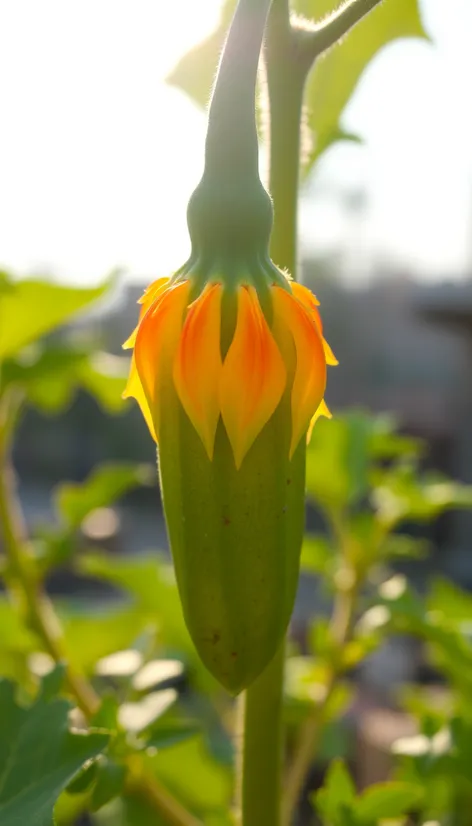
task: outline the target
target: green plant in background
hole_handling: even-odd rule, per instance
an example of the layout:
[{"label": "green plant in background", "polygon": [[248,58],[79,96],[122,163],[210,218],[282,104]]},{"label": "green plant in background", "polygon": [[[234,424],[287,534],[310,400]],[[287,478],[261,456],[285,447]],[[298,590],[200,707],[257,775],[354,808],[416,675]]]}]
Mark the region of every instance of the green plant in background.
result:
[{"label": "green plant in background", "polygon": [[[291,645],[286,659],[282,647],[266,669],[262,670],[281,641],[288,615],[264,640],[257,654],[247,648],[247,667],[230,687],[248,687],[243,715],[201,661],[185,623],[173,571],[165,556],[112,555],[84,546],[80,528],[89,516],[152,478],[149,468],[116,463],[97,468],[83,484],[61,484],[53,495],[54,522],[28,535],[15,489],[11,453],[20,420],[27,406],[61,413],[79,387],[91,393],[108,413],[120,412],[125,360],[104,358],[86,346],[48,335],[86,306],[105,295],[109,284],[93,290],[70,289],[38,281],[15,281],[4,273],[0,280],[0,515],[5,593],[0,602],[0,730],[0,822],[2,826],[72,824],[85,814],[97,826],[199,825],[287,826],[296,822],[297,808],[312,762],[335,755],[321,790],[311,796],[313,815],[326,826],[372,826],[384,820],[465,825],[471,823],[472,791],[469,780],[472,598],[440,580],[418,595],[392,567],[425,554],[425,544],[407,533],[412,524],[431,522],[447,509],[472,506],[472,491],[447,479],[422,472],[423,445],[397,433],[391,421],[356,412],[317,422],[306,456],[306,493],[324,521],[323,534],[305,536],[300,561],[306,576],[316,576],[324,609],[307,632],[306,651]],[[305,127],[313,140],[303,168],[306,174],[322,152],[336,140],[354,139],[340,128],[341,113],[364,67],[380,47],[397,36],[423,36],[415,0],[352,0],[336,11],[333,3],[300,0],[293,10],[309,19],[290,22],[287,0],[273,0],[267,22],[265,48],[270,116],[270,189],[275,207],[270,255],[296,277],[296,210],[300,157],[300,126],[303,102],[308,106]],[[350,756],[339,736],[341,718],[352,697],[350,674],[395,634],[410,634],[423,642],[436,669],[447,683],[447,700],[439,706],[418,689],[398,699],[417,720],[417,734],[394,743],[392,778],[358,793],[343,760]],[[267,226],[254,235],[254,222],[214,208],[214,194],[204,191],[191,206],[190,221],[198,262],[190,260],[186,276],[199,282],[187,305],[208,280],[214,291],[237,260],[236,281],[257,288],[262,307],[275,280],[284,278],[266,257]],[[199,411],[201,400],[176,371],[174,378],[182,404],[196,428],[185,436],[193,451],[190,465],[183,457],[176,484],[171,419],[166,423],[152,408],[152,392],[146,397],[153,429],[168,428],[169,442],[162,435],[164,499],[175,556],[180,503],[191,506],[187,475],[211,465],[211,410]],[[233,118],[221,85],[215,144],[210,129],[211,185],[221,199],[220,176],[226,168],[224,191],[244,198],[253,191],[263,214],[268,203],[254,176],[257,165],[252,103],[238,127],[253,131],[229,178],[220,135]],[[221,29],[182,60],[170,79],[202,102],[207,99],[219,51],[236,3],[224,3]],[[103,606],[47,597],[47,576],[63,565],[112,587],[117,596]],[[203,650],[195,617],[209,606],[189,601],[192,584],[184,571],[199,544],[177,550],[177,577],[191,636],[218,679],[231,683]],[[252,65],[239,65],[252,98],[262,24],[270,3],[247,0],[239,4],[239,27],[252,23]],[[235,480],[250,444],[221,410],[227,431],[220,478]],[[231,614],[231,635],[238,640],[238,622],[248,621],[246,595],[239,587]],[[215,262],[209,257],[208,233],[214,230],[203,213],[220,220]],[[191,519],[209,521],[205,496]],[[259,417],[253,443],[279,402]],[[205,571],[196,571],[199,599],[204,600]],[[293,555],[295,574],[298,567],[297,539],[282,552]],[[358,22],[352,33],[324,56],[324,52]],[[237,73],[230,52],[222,71]],[[322,399],[322,384],[302,429]],[[263,445],[260,468],[267,467],[267,444]],[[275,567],[276,592],[284,583]],[[218,591],[218,572],[209,578]],[[252,214],[244,199],[242,215]],[[269,520],[263,532],[275,531]]]}]

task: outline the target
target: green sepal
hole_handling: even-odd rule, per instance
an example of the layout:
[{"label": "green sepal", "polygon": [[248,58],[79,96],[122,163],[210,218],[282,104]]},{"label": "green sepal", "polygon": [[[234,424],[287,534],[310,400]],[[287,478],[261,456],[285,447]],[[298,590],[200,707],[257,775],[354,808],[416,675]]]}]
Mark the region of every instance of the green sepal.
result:
[{"label": "green sepal", "polygon": [[304,520],[305,441],[300,443],[291,461],[288,457],[291,427],[290,393],[286,392],[280,404],[249,450],[240,469],[236,470],[232,449],[222,422],[218,424],[213,460],[209,460],[199,436],[184,411],[170,381],[161,408],[159,468],[165,513],[179,591],[187,626],[201,659],[223,686],[235,694],[246,688],[266,667],[274,655],[287,629],[296,595]]}]

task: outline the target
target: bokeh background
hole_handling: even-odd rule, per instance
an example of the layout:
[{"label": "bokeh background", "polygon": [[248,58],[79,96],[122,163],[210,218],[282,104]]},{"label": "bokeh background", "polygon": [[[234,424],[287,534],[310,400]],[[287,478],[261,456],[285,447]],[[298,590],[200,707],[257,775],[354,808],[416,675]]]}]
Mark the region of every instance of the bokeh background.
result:
[{"label": "bokeh background", "polygon": [[[325,153],[301,189],[300,248],[302,278],[320,297],[327,336],[341,364],[330,372],[327,400],[334,413],[353,407],[394,414],[401,432],[424,438],[430,447],[427,464],[462,481],[472,483],[472,119],[469,81],[472,76],[472,6],[469,0],[421,0],[422,21],[430,40],[397,40],[371,61],[342,118],[343,127],[363,140],[338,144]],[[189,251],[185,214],[186,201],[201,175],[206,114],[166,80],[181,55],[212,31],[219,17],[220,0],[184,0],[166,4],[152,0],[80,0],[18,0],[0,3],[0,109],[3,121],[0,160],[0,268],[18,276],[45,275],[62,283],[93,284],[115,269],[121,270],[116,290],[92,312],[74,323],[66,335],[94,340],[100,348],[117,356],[137,317],[136,301],[149,280],[170,273],[184,261]],[[61,479],[82,481],[96,464],[105,460],[154,461],[154,447],[136,408],[128,404],[118,417],[108,417],[95,399],[82,390],[58,419],[30,409],[22,423],[15,450],[22,499],[30,526],[52,519],[51,491]],[[94,513],[83,528],[85,540],[117,553],[167,547],[157,488],[149,487],[129,495],[119,507]],[[432,551],[426,560],[408,566],[408,574],[420,589],[434,570],[472,590],[472,515],[452,511],[426,530]],[[377,685],[421,674],[421,656],[403,640],[391,646],[369,673]],[[65,568],[51,577],[50,590],[99,599],[111,598],[97,585]],[[303,579],[295,615],[298,628],[319,608],[312,580]]]},{"label": "bokeh background", "polygon": [[[381,51],[368,66],[342,118],[343,128],[362,137],[362,143],[339,143],[325,153],[301,189],[300,238],[302,278],[320,297],[328,336],[341,362],[330,374],[328,400],[335,411],[353,405],[395,413],[401,429],[429,439],[435,466],[466,481],[472,481],[472,385],[469,371],[472,334],[472,118],[467,80],[472,74],[472,7],[468,0],[423,0],[420,11],[429,40],[397,40]],[[66,284],[93,284],[118,267],[122,272],[117,290],[93,315],[77,323],[80,335],[91,334],[104,349],[117,354],[136,319],[136,301],[148,280],[171,272],[184,261],[189,249],[185,213],[186,202],[201,174],[206,114],[166,80],[181,55],[211,32],[219,19],[220,0],[156,4],[153,0],[84,2],[18,0],[0,5],[0,108],[4,123],[0,161],[0,267],[21,276],[45,274]],[[96,462],[105,458],[152,459],[153,447],[136,410],[128,408],[121,418],[108,420],[93,400],[82,393],[64,416],[53,422],[32,412],[24,422],[17,455],[27,511],[34,518],[46,508],[51,485],[60,478],[82,479]],[[467,543],[469,520],[466,515],[437,530],[449,572],[472,584]],[[155,517],[151,513],[149,532],[141,525],[139,545],[147,545],[156,533]]]}]

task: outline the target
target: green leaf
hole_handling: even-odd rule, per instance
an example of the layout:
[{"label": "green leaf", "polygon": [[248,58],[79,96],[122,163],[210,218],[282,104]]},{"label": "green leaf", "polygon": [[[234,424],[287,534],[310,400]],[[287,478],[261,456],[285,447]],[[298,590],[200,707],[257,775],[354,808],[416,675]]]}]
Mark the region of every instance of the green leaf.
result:
[{"label": "green leaf", "polygon": [[301,560],[300,562],[302,570],[315,574],[325,575],[330,574],[337,557],[336,551],[328,539],[323,536],[317,536],[305,535],[302,547]]},{"label": "green leaf", "polygon": [[81,794],[88,790],[94,782],[98,771],[98,760],[92,760],[85,764],[83,768],[79,773],[68,785],[66,790],[68,794],[73,795]]},{"label": "green leaf", "polygon": [[[157,813],[156,808],[140,795],[128,793],[123,798],[123,808],[122,817],[119,821],[113,816],[103,824],[103,826],[168,826],[168,820]],[[100,826],[102,826],[102,821],[100,821]]]},{"label": "green leaf", "polygon": [[129,367],[129,360],[104,353],[93,353],[70,342],[58,345],[47,342],[36,342],[20,352],[17,356],[5,360],[2,366],[2,385],[19,387],[29,403],[41,411],[54,414],[60,412],[70,404],[78,388],[82,387],[95,397],[103,409],[114,415],[124,409],[123,392]]},{"label": "green leaf", "polygon": [[129,702],[123,703],[119,710],[118,716],[120,724],[123,729],[134,733],[138,733],[150,728],[159,718],[163,716],[176,701],[178,696],[175,689],[170,688],[160,691],[156,691],[147,695],[137,702]]},{"label": "green leaf", "polygon": [[[308,115],[306,124],[310,132],[312,150],[307,159],[306,172],[310,169],[323,152],[332,144],[342,140],[359,141],[359,137],[344,130],[340,122],[345,108],[355,89],[365,69],[372,59],[385,45],[399,38],[412,37],[426,37],[420,18],[417,0],[386,0],[369,14],[339,43],[317,61],[308,79],[305,97]],[[223,5],[220,23],[215,32],[183,56],[167,78],[169,83],[181,89],[200,105],[207,106],[219,58],[227,30],[235,5],[235,0],[226,0]],[[335,0],[295,0],[294,9],[311,20],[321,20],[341,4]]]},{"label": "green leaf", "polygon": [[[76,606],[73,611],[69,606],[62,610],[60,604],[58,606],[65,635],[67,649],[72,663],[75,667],[89,674],[94,674],[96,661],[114,652],[131,646],[140,633],[152,623],[152,618],[135,607],[117,608],[98,608],[88,605],[81,608]],[[157,623],[157,615],[153,619]]]},{"label": "green leaf", "polygon": [[320,420],[314,429],[307,453],[307,494],[323,507],[329,510],[341,510],[348,504],[359,500],[367,493],[369,481],[368,474],[372,433],[375,427],[375,419],[360,411],[354,411],[329,421],[325,419]]},{"label": "green leaf", "polygon": [[334,760],[329,767],[323,788],[314,795],[314,800],[316,809],[326,823],[330,826],[348,826],[352,821],[350,817],[355,800],[355,786],[342,760]]},{"label": "green leaf", "polygon": [[181,89],[193,100],[204,108],[208,103],[218,64],[221,51],[232,15],[236,5],[236,0],[224,0],[222,7],[220,22],[217,28],[210,36],[187,52],[179,61],[166,79],[168,83]]},{"label": "green leaf", "polygon": [[18,826],[23,823],[32,826],[52,826],[54,805],[59,795],[87,761],[97,756],[108,744],[108,736],[102,733],[72,734],[68,729],[68,714],[71,707],[67,701],[59,699],[48,701],[41,697],[29,708],[20,707],[15,700],[15,686],[3,680],[0,684],[0,726],[2,733],[0,744],[0,823],[4,826]]},{"label": "green leaf", "polygon": [[126,770],[124,766],[113,761],[107,757],[102,756],[98,762],[98,769],[96,777],[96,781],[92,793],[90,807],[91,811],[97,811],[114,798],[119,796],[123,789],[126,777]]},{"label": "green leaf", "polygon": [[[211,692],[219,689],[216,682],[203,665],[196,651],[185,624],[172,566],[158,554],[138,556],[126,556],[114,557],[109,554],[83,554],[76,562],[77,570],[84,574],[106,582],[119,588],[134,599],[141,617],[159,621],[159,639],[168,653],[182,655],[189,664],[191,675],[201,689]],[[123,645],[117,645],[113,650],[129,647],[127,643]]]},{"label": "green leaf", "polygon": [[92,354],[85,362],[83,362],[78,366],[77,375],[81,385],[85,389],[94,397],[103,409],[111,414],[121,413],[125,403],[121,396],[124,391],[129,370],[129,359],[115,356],[102,352]]},{"label": "green leaf", "polygon": [[418,522],[431,522],[449,508],[472,508],[472,486],[462,485],[445,477],[431,474],[418,475],[416,466],[410,462],[400,462],[386,469],[379,469],[372,472],[371,479],[373,487],[372,500],[377,512],[377,518],[387,526],[392,527],[406,520]]},{"label": "green leaf", "polygon": [[39,409],[49,413],[56,413],[63,409],[70,403],[77,383],[75,379],[78,365],[87,358],[87,354],[82,350],[78,350],[71,347],[36,343],[20,353],[16,358],[7,359],[2,365],[2,382],[4,386],[12,385],[21,388],[30,403]]},{"label": "green leaf", "polygon": [[78,561],[77,567],[80,572],[116,586],[133,596],[141,609],[152,615],[158,614],[162,627],[165,640],[169,645],[186,651],[193,648],[183,617],[172,566],[156,554],[141,556],[120,556],[119,558],[104,554],[84,554]]},{"label": "green leaf", "polygon": [[194,737],[169,749],[160,750],[152,760],[152,765],[158,777],[177,798],[192,811],[201,816],[212,811],[218,810],[229,811],[232,797],[232,782],[230,769],[221,765],[214,760],[205,748],[202,737]]},{"label": "green leaf", "polygon": [[472,623],[472,596],[449,581],[442,579],[437,579],[433,582],[427,602],[428,610],[441,614],[450,623],[459,625]]},{"label": "green leaf", "polygon": [[0,675],[10,678],[27,685],[31,678],[28,659],[37,648],[37,640],[33,633],[29,631],[21,621],[17,613],[5,598],[0,598]]},{"label": "green leaf", "polygon": [[387,782],[377,784],[366,790],[359,798],[355,806],[356,818],[366,826],[376,826],[378,819],[393,819],[409,813],[422,799],[422,790],[418,786],[400,782]]},{"label": "green leaf", "polygon": [[11,288],[0,293],[0,361],[13,355],[27,345],[67,322],[81,310],[104,295],[110,286],[110,279],[98,287],[88,288],[76,288],[63,286],[50,282],[35,280],[23,280],[11,283]]},{"label": "green leaf", "polygon": [[381,557],[386,560],[407,559],[421,560],[427,558],[429,549],[429,545],[426,540],[413,537],[406,534],[390,534],[383,540],[381,548]]},{"label": "green leaf", "polygon": [[[426,37],[420,18],[417,0],[386,0],[371,12],[340,42],[318,60],[308,79],[305,97],[307,109],[307,125],[310,130],[313,148],[307,160],[306,171],[310,169],[323,152],[335,142],[345,139],[345,134],[340,123],[343,112],[357,86],[364,71],[374,56],[387,44],[399,38],[414,37]],[[340,5],[336,0],[298,0],[296,8],[310,18],[322,19]]]},{"label": "green leaf", "polygon": [[96,468],[83,484],[67,483],[60,485],[55,491],[55,502],[57,510],[68,526],[73,529],[79,528],[86,516],[94,510],[105,507],[111,504],[117,499],[136,487],[152,483],[154,476],[149,466],[124,463],[108,463]]},{"label": "green leaf", "polygon": [[146,744],[147,748],[165,749],[174,746],[198,735],[201,731],[201,726],[195,722],[177,719],[172,721],[166,722],[165,718],[152,727],[152,735]]}]

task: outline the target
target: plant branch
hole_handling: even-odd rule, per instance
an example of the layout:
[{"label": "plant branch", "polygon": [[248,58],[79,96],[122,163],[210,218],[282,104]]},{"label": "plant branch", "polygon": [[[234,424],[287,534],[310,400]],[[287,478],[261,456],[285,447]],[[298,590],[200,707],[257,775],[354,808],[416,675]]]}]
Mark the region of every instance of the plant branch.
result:
[{"label": "plant branch", "polygon": [[332,664],[325,686],[324,696],[318,704],[314,705],[310,714],[301,726],[295,750],[286,781],[285,792],[282,808],[282,826],[290,826],[309,768],[313,761],[313,756],[319,745],[330,701],[339,678],[343,672],[342,656],[343,650],[350,637],[354,620],[358,589],[358,584],[354,582],[350,589],[338,592],[335,602],[331,625],[332,635],[336,648],[336,658]]},{"label": "plant branch", "polygon": [[219,176],[220,172],[235,167],[245,172],[249,168],[258,173],[258,142],[255,115],[255,96],[257,72],[265,24],[271,0],[239,0],[225,43],[209,108],[205,166],[207,172],[214,169]]},{"label": "plant branch", "polygon": [[14,473],[9,460],[7,444],[1,440],[0,445],[0,525],[10,569],[9,574],[19,586],[24,598],[24,607],[31,625],[40,638],[45,649],[56,663],[65,662],[67,683],[79,706],[86,716],[91,716],[98,708],[100,701],[93,688],[84,677],[73,669],[67,661],[63,636],[59,622],[49,598],[42,590],[37,580],[23,517],[15,491]]},{"label": "plant branch", "polygon": [[155,810],[162,816],[164,816],[169,826],[202,826],[201,822],[188,812],[169,792],[156,778],[152,778],[152,783],[141,771],[140,762],[135,764],[133,758],[128,764],[131,769],[129,778],[126,787],[127,793],[144,799]]},{"label": "plant branch", "polygon": [[288,3],[284,0],[274,0],[268,19],[265,40],[265,56],[270,116],[270,192],[273,200],[274,220],[270,251],[275,264],[286,271],[296,280],[297,260],[297,238],[301,126],[304,88],[309,68],[300,58],[300,32],[290,26]]},{"label": "plant branch", "polygon": [[283,681],[285,646],[283,641],[279,650],[267,668],[245,692],[242,698],[243,727],[240,757],[241,768],[240,772],[239,805],[242,826],[280,826],[281,806],[281,779],[283,732],[282,721],[283,699]]},{"label": "plant branch", "polygon": [[[8,417],[1,415],[5,408],[2,404],[0,411],[0,529],[9,566],[6,579],[10,589],[16,598],[21,600],[21,605],[32,627],[38,635],[45,649],[56,663],[64,663],[66,668],[66,678],[69,690],[87,719],[91,718],[100,706],[100,699],[93,687],[84,676],[71,667],[67,657],[65,642],[60,623],[52,604],[37,578],[33,559],[22,512],[15,488],[15,478],[10,459],[10,441],[11,429],[7,427]],[[141,768],[139,779],[134,781],[134,792],[144,796],[162,818],[172,826],[199,826],[199,822],[189,814],[173,796],[153,777],[148,776]],[[137,757],[136,767],[140,764],[141,758]]]},{"label": "plant branch", "polygon": [[322,22],[316,25],[307,36],[304,47],[314,61],[320,54],[331,47],[339,40],[381,2],[381,0],[348,0]]}]

